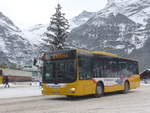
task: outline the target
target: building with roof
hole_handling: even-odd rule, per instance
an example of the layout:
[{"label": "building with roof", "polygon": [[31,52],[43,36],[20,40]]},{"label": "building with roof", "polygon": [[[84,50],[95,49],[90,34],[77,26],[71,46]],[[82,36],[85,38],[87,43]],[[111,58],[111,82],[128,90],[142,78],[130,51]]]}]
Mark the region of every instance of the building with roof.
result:
[{"label": "building with roof", "polygon": [[150,79],[150,69],[147,69],[143,71],[140,75],[141,80],[148,79]]}]

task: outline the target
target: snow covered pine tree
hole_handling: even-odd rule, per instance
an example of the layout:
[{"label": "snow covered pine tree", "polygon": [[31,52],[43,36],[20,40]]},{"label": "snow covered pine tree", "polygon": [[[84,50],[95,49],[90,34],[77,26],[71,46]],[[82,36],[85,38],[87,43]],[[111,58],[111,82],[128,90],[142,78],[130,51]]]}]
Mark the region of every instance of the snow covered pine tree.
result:
[{"label": "snow covered pine tree", "polygon": [[43,39],[46,44],[46,45],[48,49],[48,50],[52,51],[57,50],[65,49],[66,40],[68,37],[69,32],[68,31],[69,27],[69,23],[67,19],[63,16],[66,14],[62,13],[61,12],[61,7],[59,3],[56,8],[56,13],[53,15],[52,15],[50,23],[48,27],[47,26],[47,31],[45,33],[46,37]]}]

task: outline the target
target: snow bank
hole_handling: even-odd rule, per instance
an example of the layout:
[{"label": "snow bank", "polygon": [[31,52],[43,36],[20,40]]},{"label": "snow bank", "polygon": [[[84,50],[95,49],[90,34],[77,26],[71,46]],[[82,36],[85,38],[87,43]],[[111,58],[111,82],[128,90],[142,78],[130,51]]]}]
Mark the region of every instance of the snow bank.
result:
[{"label": "snow bank", "polygon": [[10,88],[3,88],[2,84],[0,87],[0,98],[7,98],[22,97],[37,96],[42,95],[41,92],[41,88],[37,87],[33,86],[35,87],[32,86],[20,87],[11,86]]}]

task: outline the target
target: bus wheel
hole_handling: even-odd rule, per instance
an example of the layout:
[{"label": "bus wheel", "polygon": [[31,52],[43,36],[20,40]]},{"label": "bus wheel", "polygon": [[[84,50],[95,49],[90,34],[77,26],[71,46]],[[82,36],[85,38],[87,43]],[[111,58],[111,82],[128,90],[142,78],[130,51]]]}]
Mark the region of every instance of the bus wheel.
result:
[{"label": "bus wheel", "polygon": [[97,83],[96,90],[96,91],[95,97],[97,98],[102,96],[104,92],[104,88],[102,84],[103,83]]},{"label": "bus wheel", "polygon": [[125,81],[124,86],[124,90],[121,92],[124,94],[128,93],[130,88],[129,83],[130,82]]}]

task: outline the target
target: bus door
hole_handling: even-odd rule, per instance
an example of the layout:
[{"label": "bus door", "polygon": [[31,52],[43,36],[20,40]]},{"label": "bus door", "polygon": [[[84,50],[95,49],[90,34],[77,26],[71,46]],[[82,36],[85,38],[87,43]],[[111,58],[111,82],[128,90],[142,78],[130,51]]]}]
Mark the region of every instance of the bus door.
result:
[{"label": "bus door", "polygon": [[94,93],[95,90],[94,85],[95,85],[92,80],[93,75],[91,74],[93,74],[92,71],[92,58],[84,56],[80,56],[79,59],[79,86],[81,90],[81,91],[80,93],[84,95],[90,94]]},{"label": "bus door", "polygon": [[109,58],[105,59],[104,60],[103,64],[104,63],[103,67],[104,65],[104,71],[103,75],[105,88],[105,92],[110,92],[118,90],[121,90],[122,83],[120,79],[119,77],[118,79],[118,61],[115,59],[107,59]]}]

